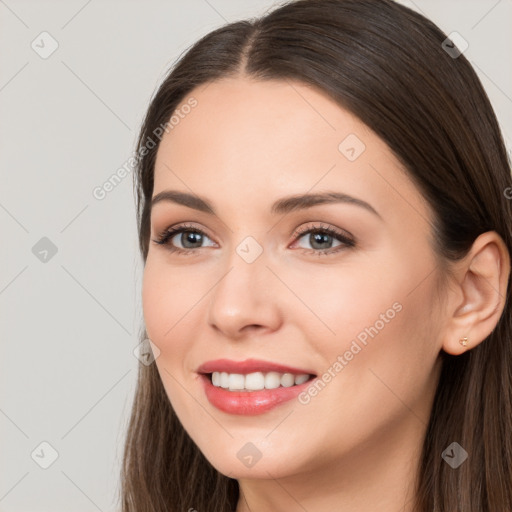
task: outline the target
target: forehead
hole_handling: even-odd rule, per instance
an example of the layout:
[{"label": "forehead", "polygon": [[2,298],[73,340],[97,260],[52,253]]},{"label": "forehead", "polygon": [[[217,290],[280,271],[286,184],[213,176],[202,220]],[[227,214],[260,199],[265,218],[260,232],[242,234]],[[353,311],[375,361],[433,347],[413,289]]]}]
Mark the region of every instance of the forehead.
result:
[{"label": "forehead", "polygon": [[[303,84],[275,80],[259,81],[240,78],[232,78],[209,83],[193,91],[189,96],[195,98],[197,106],[179,120],[169,133],[165,134],[159,149],[159,156],[166,157],[172,156],[174,162],[187,163],[190,167],[206,158],[213,159],[218,168],[232,169],[237,174],[258,167],[262,173],[261,164],[265,162],[271,167],[288,162],[296,164],[302,161],[309,164],[312,159],[320,165],[325,161],[332,161],[338,158],[340,137],[357,132],[362,140],[369,138],[370,132],[367,127],[317,90]],[[179,112],[187,100],[186,98],[176,110]],[[192,145],[195,150],[192,154],[188,151]],[[246,164],[239,168],[244,159]]]},{"label": "forehead", "polygon": [[[352,114],[340,106],[320,90],[298,82],[272,80],[258,81],[245,78],[230,78],[202,85],[191,92],[176,110],[179,121],[163,136],[156,158],[154,195],[167,188],[177,189],[236,203],[238,207],[262,205],[262,199],[269,203],[281,196],[310,191],[337,190],[363,198],[373,203],[379,210],[393,209],[396,215],[413,207],[420,215],[428,216],[428,206],[387,145],[368,127]],[[196,103],[195,108],[179,110],[193,97]]]}]

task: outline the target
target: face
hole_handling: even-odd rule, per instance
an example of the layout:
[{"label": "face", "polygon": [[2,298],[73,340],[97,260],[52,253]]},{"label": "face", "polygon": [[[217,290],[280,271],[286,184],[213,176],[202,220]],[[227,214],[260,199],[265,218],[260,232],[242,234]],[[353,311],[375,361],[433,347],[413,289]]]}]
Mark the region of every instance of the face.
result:
[{"label": "face", "polygon": [[[151,237],[143,281],[143,308],[147,334],[161,352],[155,362],[169,399],[186,431],[215,468],[233,478],[278,478],[314,471],[386,449],[409,450],[426,425],[438,376],[439,335],[442,323],[438,310],[437,261],[430,242],[432,212],[385,143],[364,124],[318,90],[298,83],[230,78],[199,87],[191,93],[197,102],[162,139],[156,159],[153,198],[168,190],[193,195],[206,200],[211,210],[164,199],[154,203],[151,216]],[[284,197],[331,193],[333,201],[283,202]],[[312,377],[304,384],[290,386],[302,373]],[[248,387],[280,386],[259,391],[240,390],[246,383]],[[207,374],[217,369],[229,375],[214,375],[215,387]],[[221,359],[226,361],[203,367],[205,363]],[[170,229],[182,229],[162,238]]]}]

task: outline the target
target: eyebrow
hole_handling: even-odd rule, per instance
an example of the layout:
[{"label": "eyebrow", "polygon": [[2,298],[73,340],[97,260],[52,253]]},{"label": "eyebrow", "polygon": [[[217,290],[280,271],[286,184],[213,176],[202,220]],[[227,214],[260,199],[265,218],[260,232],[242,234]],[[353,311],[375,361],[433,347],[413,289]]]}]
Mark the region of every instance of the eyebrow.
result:
[{"label": "eyebrow", "polygon": [[[281,214],[285,214],[295,211],[310,208],[314,206],[323,204],[342,203],[355,205],[361,207],[382,218],[380,214],[368,203],[362,200],[346,194],[338,192],[330,191],[331,192],[303,194],[284,197],[274,202],[271,208],[271,214],[276,215]],[[151,207],[160,202],[170,202],[182,205],[208,214],[217,215],[213,206],[208,200],[200,196],[180,191],[172,190],[166,190],[157,194],[152,198]]]}]

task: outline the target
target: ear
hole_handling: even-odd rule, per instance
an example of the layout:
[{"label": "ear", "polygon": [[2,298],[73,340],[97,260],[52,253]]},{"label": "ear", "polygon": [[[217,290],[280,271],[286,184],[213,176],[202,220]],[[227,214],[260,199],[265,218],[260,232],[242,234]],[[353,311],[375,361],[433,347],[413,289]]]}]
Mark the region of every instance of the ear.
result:
[{"label": "ear", "polygon": [[[455,286],[450,288],[450,297],[448,311],[449,315],[442,339],[442,347],[445,352],[454,355],[458,355],[474,347],[486,339],[496,326],[501,316],[506,302],[507,288],[510,271],[510,255],[506,246],[499,234],[493,231],[482,234],[476,239],[466,257],[454,266]],[[467,345],[463,346],[459,341],[467,337]]]}]

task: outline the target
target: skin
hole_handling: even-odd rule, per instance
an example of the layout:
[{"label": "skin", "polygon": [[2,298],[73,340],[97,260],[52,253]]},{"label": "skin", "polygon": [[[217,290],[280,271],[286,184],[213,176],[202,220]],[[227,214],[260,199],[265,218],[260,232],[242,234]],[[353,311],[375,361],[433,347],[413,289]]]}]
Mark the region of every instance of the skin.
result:
[{"label": "skin", "polygon": [[[163,137],[157,154],[153,196],[168,188],[204,196],[215,206],[216,216],[170,202],[156,203],[151,214],[151,239],[178,223],[190,223],[206,232],[202,245],[183,256],[151,241],[143,277],[143,309],[148,336],[161,352],[155,361],[169,399],[187,432],[216,470],[239,481],[242,494],[236,511],[411,511],[416,468],[441,367],[440,350],[457,355],[476,346],[493,330],[503,309],[510,259],[502,240],[494,231],[481,235],[466,258],[452,267],[453,277],[445,276],[430,239],[433,212],[384,142],[364,124],[317,89],[295,82],[252,80],[242,75],[201,86],[191,93],[198,105]],[[294,399],[258,416],[231,415],[217,409],[207,401],[196,371],[200,363],[219,358],[238,360],[256,358],[308,369],[321,377],[349,348],[358,334],[373,325],[397,302],[402,307],[356,355],[305,406]],[[269,205],[283,196],[324,191],[342,192],[370,203],[379,215],[352,204],[324,204],[282,215],[271,215]],[[343,244],[334,238],[316,247],[308,234],[295,236],[297,228],[322,225],[348,231],[357,245],[319,256],[311,252]],[[264,250],[254,262],[248,264],[235,250],[247,236],[252,236]],[[356,134],[367,148],[352,162],[337,147],[350,134]],[[248,469],[236,454],[249,441],[262,453],[261,459]],[[179,234],[172,239],[176,247],[185,247]],[[467,335],[470,345],[464,348],[457,341]]]}]

